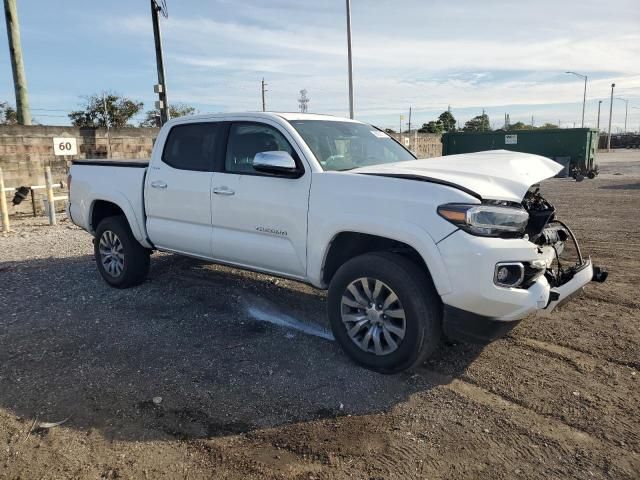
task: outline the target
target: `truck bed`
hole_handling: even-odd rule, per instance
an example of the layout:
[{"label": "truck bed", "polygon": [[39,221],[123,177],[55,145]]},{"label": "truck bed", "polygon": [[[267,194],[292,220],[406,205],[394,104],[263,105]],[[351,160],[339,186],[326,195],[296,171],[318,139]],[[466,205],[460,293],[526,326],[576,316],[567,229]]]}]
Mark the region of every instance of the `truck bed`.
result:
[{"label": "truck bed", "polygon": [[148,247],[146,235],[144,200],[144,185],[148,164],[148,160],[123,160],[90,159],[73,161],[70,171],[71,185],[68,211],[74,223],[93,233],[97,225],[93,225],[92,216],[95,208],[108,208],[104,205],[111,204],[118,207],[127,218],[134,237],[142,244]]}]

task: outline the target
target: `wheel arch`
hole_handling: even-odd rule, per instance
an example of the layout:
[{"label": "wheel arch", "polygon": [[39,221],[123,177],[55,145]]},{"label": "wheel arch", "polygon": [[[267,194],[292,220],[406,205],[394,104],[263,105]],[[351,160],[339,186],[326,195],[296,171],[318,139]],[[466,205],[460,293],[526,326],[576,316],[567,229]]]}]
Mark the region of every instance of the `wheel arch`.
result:
[{"label": "wheel arch", "polygon": [[95,234],[97,228],[100,222],[106,217],[121,215],[125,217],[133,235],[139,243],[148,248],[151,247],[146,239],[146,234],[141,228],[137,218],[133,209],[126,198],[115,199],[107,197],[105,198],[98,198],[93,200],[90,207],[88,217],[88,222],[91,233]]},{"label": "wheel arch", "polygon": [[388,251],[398,253],[415,261],[420,268],[424,270],[432,280],[440,296],[448,293],[451,289],[448,276],[436,245],[425,232],[420,238],[420,242],[403,239],[392,236],[384,236],[373,233],[359,231],[346,230],[336,232],[328,243],[323,255],[322,264],[319,274],[319,282],[323,287],[329,284],[333,276],[341,265],[348,260],[362,254],[380,251]]}]

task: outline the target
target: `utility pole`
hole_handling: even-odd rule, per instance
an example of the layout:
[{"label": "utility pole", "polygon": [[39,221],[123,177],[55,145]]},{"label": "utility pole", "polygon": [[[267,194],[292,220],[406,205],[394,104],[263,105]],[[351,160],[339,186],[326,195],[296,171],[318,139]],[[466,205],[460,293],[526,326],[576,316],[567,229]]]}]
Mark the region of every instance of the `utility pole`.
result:
[{"label": "utility pole", "polygon": [[600,128],[599,130],[600,124],[600,117],[602,100],[599,100],[598,103],[598,107],[597,124],[597,128],[598,132],[600,132]]},{"label": "utility pole", "polygon": [[264,112],[266,111],[265,102],[265,92],[266,92],[265,88],[267,85],[264,80],[264,78],[263,78],[261,83],[262,99],[262,111]]},{"label": "utility pole", "polygon": [[412,111],[412,107],[409,108],[408,126],[408,132],[410,135],[411,131],[411,121]]},{"label": "utility pole", "polygon": [[163,0],[159,6],[158,0],[150,0],[154,39],[156,58],[158,82],[156,89],[159,100],[156,105],[160,113],[160,119],[162,125],[169,120],[169,108],[167,98],[167,93],[163,57],[161,36],[159,20],[159,13],[162,13],[165,18],[168,16],[166,4]]},{"label": "utility pole", "polygon": [[111,146],[110,137],[110,119],[107,108],[106,98],[104,93],[103,91],[102,99],[103,103],[103,107],[107,137],[107,142],[108,154],[107,158],[112,158]]},{"label": "utility pole", "polygon": [[29,106],[27,84],[24,69],[17,9],[16,0],[4,0],[4,4],[6,23],[14,86],[16,102],[17,120],[20,125],[30,125],[32,124]]},{"label": "utility pole", "polygon": [[607,146],[607,151],[610,152],[611,136],[612,113],[613,99],[615,83],[612,83],[611,86],[610,110],[608,129]]},{"label": "utility pole", "polygon": [[353,78],[352,55],[351,23],[351,13],[350,0],[346,0],[347,33],[348,63],[348,77],[349,99],[349,106],[350,118],[354,120],[353,84]]}]

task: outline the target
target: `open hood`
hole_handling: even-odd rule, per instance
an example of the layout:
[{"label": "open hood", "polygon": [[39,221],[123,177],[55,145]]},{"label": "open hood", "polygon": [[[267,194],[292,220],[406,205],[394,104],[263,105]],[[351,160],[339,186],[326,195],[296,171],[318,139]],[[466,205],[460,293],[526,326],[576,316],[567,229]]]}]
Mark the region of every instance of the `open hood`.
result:
[{"label": "open hood", "polygon": [[453,155],[442,157],[362,167],[349,171],[353,173],[381,175],[405,178],[423,179],[458,187],[483,199],[514,201],[521,202],[528,189],[534,184],[551,177],[565,168],[557,162],[541,156],[504,150],[493,150],[475,153]]}]

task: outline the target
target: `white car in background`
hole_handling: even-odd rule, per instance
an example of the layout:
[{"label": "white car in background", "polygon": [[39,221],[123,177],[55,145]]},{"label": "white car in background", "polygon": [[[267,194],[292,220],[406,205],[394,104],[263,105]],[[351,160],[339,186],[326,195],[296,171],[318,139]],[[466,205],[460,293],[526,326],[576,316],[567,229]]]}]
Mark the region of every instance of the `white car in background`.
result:
[{"label": "white car in background", "polygon": [[95,258],[102,277],[113,287],[124,288],[141,284],[147,275],[152,250],[162,250],[301,281],[328,291],[328,316],[336,339],[351,358],[367,368],[386,373],[401,371],[419,364],[437,348],[443,334],[457,339],[489,341],[509,330],[517,321],[536,311],[550,311],[593,279],[604,282],[606,271],[595,268],[576,246],[576,259],[560,268],[556,260],[568,240],[576,241],[568,227],[556,219],[553,206],[529,187],[560,172],[562,166],[544,157],[502,150],[419,160],[387,134],[367,124],[343,118],[299,113],[242,113],[184,117],[168,122],[160,131],[149,162],[75,161],[71,169],[69,215],[73,222],[95,236]]}]

